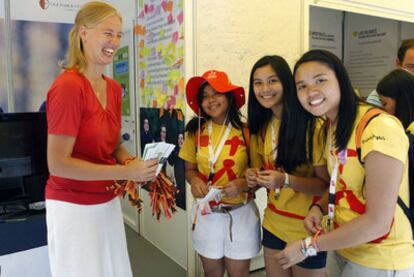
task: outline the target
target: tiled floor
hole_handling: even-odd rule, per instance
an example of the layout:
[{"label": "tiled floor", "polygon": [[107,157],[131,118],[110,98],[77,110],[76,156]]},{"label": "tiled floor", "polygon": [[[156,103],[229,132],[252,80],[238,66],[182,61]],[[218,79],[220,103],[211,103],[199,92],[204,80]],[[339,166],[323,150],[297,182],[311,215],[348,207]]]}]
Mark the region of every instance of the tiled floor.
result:
[{"label": "tiled floor", "polygon": [[[130,227],[126,226],[126,233],[130,258],[134,277],[186,277],[186,271],[150,243],[133,231]],[[266,273],[262,270],[250,273],[250,277],[264,277]]]}]

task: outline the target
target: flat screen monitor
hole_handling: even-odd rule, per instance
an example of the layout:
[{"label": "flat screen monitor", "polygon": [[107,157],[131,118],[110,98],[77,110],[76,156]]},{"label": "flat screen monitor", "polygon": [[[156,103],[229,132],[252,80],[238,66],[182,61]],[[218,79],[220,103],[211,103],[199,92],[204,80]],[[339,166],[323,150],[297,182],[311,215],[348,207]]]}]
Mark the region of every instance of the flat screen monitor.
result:
[{"label": "flat screen monitor", "polygon": [[41,201],[44,201],[44,190],[48,175],[46,151],[47,145],[47,132],[46,113],[31,112],[29,113],[6,113],[0,114],[0,204],[12,201],[23,200],[28,204]]}]

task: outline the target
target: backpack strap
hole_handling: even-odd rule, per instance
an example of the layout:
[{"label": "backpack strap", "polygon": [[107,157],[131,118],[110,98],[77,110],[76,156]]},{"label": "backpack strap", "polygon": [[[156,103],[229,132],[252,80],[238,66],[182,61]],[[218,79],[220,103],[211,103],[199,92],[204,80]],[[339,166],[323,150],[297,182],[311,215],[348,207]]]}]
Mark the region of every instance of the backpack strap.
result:
[{"label": "backpack strap", "polygon": [[[370,108],[364,115],[358,125],[357,128],[355,137],[356,141],[356,149],[358,157],[360,163],[363,164],[361,157],[361,146],[362,134],[364,130],[368,124],[371,120],[379,115],[384,112],[380,109],[376,108]],[[414,220],[413,207],[408,208],[408,207],[403,201],[399,195],[398,198],[397,202],[400,207],[409,220],[412,229],[413,235],[413,239],[414,237]],[[412,201],[413,200],[410,195],[410,201]]]},{"label": "backpack strap", "polygon": [[382,113],[384,113],[384,111],[380,109],[376,108],[371,108],[365,113],[358,124],[356,131],[355,138],[356,152],[357,150],[358,159],[361,164],[363,164],[363,162],[361,156],[361,146],[362,136],[363,132],[370,121]]},{"label": "backpack strap", "polygon": [[414,238],[414,212],[412,207],[410,208],[408,208],[406,204],[403,201],[399,195],[398,198],[397,202],[400,207],[403,211],[404,213],[407,217],[410,223],[412,230],[413,236],[413,240]]}]

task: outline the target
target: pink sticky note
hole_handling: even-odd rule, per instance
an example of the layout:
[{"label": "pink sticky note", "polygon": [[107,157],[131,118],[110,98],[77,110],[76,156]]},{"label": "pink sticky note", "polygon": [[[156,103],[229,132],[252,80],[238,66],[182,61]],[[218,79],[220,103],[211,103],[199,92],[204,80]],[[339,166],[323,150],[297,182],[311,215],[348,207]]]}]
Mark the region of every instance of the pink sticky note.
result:
[{"label": "pink sticky note", "polygon": [[163,2],[162,0],[161,7],[163,8],[164,12],[166,11],[167,7],[167,2],[164,0]]},{"label": "pink sticky note", "polygon": [[175,44],[178,40],[178,32],[177,31],[173,33],[172,38],[172,43],[174,43]]},{"label": "pink sticky note", "polygon": [[182,11],[178,14],[177,19],[180,26],[183,22],[183,12]]},{"label": "pink sticky note", "polygon": [[138,18],[142,19],[143,17],[144,19],[144,10],[142,10],[139,15]]},{"label": "pink sticky note", "polygon": [[168,18],[168,24],[174,23],[173,22],[173,17],[171,13],[169,14],[167,20]]}]

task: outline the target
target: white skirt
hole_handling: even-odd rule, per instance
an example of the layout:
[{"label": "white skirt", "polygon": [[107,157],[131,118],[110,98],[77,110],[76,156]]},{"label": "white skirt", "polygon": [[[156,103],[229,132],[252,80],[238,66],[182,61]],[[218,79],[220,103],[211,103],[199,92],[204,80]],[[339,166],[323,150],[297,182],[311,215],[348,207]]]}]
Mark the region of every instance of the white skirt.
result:
[{"label": "white skirt", "polygon": [[46,215],[48,234],[48,246],[51,272],[53,277],[79,277],[83,276],[94,277],[132,277],[132,273],[127,249],[125,232],[119,198],[117,197],[106,203],[95,205],[82,205],[53,200],[46,200]]}]

